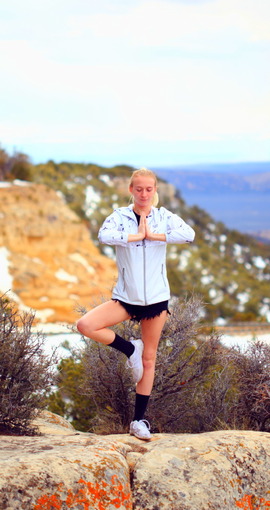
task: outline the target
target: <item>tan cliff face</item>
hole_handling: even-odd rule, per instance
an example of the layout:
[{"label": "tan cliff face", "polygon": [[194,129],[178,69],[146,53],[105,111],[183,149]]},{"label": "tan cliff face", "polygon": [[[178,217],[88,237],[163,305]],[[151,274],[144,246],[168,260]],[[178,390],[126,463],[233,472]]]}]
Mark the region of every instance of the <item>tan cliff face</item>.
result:
[{"label": "tan cliff face", "polygon": [[90,238],[90,232],[77,215],[68,208],[60,194],[43,185],[24,183],[24,185],[13,184],[6,187],[0,187],[0,249],[1,253],[0,282],[0,293],[5,292],[10,289],[15,293],[15,298],[19,304],[20,308],[28,307],[36,311],[36,318],[44,322],[56,322],[60,321],[71,323],[79,317],[77,309],[79,304],[87,308],[109,297],[116,278],[116,267],[114,262],[101,254]]}]

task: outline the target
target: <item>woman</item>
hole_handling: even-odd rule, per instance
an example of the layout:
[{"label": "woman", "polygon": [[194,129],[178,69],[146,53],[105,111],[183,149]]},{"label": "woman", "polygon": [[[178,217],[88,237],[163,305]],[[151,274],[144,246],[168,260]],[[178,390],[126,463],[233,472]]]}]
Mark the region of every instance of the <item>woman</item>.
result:
[{"label": "woman", "polygon": [[[104,222],[99,232],[99,242],[115,246],[118,271],[118,279],[112,294],[112,300],[102,304],[87,313],[78,321],[77,326],[80,333],[96,341],[114,348],[128,356],[127,366],[131,369],[136,388],[135,412],[130,427],[130,433],[138,438],[147,440],[151,438],[148,421],[143,420],[153,385],[157,349],[161,333],[168,314],[168,301],[170,297],[170,291],[166,271],[166,243],[189,243],[193,241],[195,234],[192,228],[185,223],[181,218],[162,207],[158,210],[157,180],[155,174],[151,171],[144,168],[133,172],[130,181],[129,188],[134,204],[116,209]],[[135,340],[127,341],[108,328],[128,319],[136,320],[141,323],[141,330],[142,340]]]}]

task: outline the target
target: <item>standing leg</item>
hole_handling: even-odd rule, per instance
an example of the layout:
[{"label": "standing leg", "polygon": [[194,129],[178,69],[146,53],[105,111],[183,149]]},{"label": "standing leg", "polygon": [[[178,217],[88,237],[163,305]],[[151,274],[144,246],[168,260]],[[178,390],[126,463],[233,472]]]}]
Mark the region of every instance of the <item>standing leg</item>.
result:
[{"label": "standing leg", "polygon": [[137,393],[145,395],[150,395],[152,390],[154,378],[155,367],[157,350],[162,330],[166,321],[167,317],[167,311],[163,311],[160,315],[152,319],[146,319],[141,321],[142,339],[144,343],[143,362],[144,370],[143,377],[137,385],[136,389]]},{"label": "standing leg", "polygon": [[163,311],[161,315],[151,319],[146,319],[141,322],[142,338],[144,343],[143,360],[143,365],[144,369],[142,379],[137,383],[136,390],[135,413],[130,426],[130,433],[141,439],[150,439],[151,437],[149,430],[143,420],[144,413],[145,413],[150,395],[152,390],[154,378],[156,358],[157,350],[162,330],[167,317],[167,311]]}]

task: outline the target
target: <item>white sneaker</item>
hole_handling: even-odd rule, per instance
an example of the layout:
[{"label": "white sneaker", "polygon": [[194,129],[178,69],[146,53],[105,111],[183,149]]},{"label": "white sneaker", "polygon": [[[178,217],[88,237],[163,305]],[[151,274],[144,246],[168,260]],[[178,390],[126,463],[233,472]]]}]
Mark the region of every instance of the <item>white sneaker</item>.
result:
[{"label": "white sneaker", "polygon": [[134,352],[127,361],[126,363],[126,367],[131,369],[134,382],[136,384],[140,381],[143,375],[143,370],[142,355],[144,347],[143,341],[139,339],[137,340],[131,340],[131,342],[134,346],[135,348]]},{"label": "white sneaker", "polygon": [[130,424],[130,434],[140,439],[146,440],[150,440],[151,438],[150,429],[150,425],[148,421],[146,420],[141,420],[137,421],[132,421]]}]

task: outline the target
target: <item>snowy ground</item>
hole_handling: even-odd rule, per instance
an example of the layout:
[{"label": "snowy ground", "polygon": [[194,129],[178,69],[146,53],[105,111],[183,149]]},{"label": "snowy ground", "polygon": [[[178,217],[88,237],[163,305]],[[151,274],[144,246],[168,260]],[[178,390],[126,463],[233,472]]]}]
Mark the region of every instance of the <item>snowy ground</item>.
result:
[{"label": "snowy ground", "polygon": [[[50,325],[46,324],[38,329],[43,332],[45,336],[45,352],[51,353],[54,348],[57,348],[58,357],[61,358],[69,355],[69,350],[61,345],[67,341],[71,348],[80,349],[85,345],[80,335],[72,332],[64,325],[59,332],[59,324],[56,331],[56,325]],[[255,337],[253,334],[245,335],[223,335],[221,338],[223,344],[228,347],[239,346],[244,351],[248,345],[248,342],[257,339],[270,345],[270,334],[259,334]]]},{"label": "snowy ground", "polygon": [[250,341],[258,340],[267,344],[270,345],[270,334],[268,333],[269,334],[263,333],[265,334],[260,334],[256,335],[252,334],[242,335],[236,336],[238,335],[223,335],[221,338],[223,344],[227,347],[231,347],[238,346],[242,349],[245,350],[245,349]]}]

